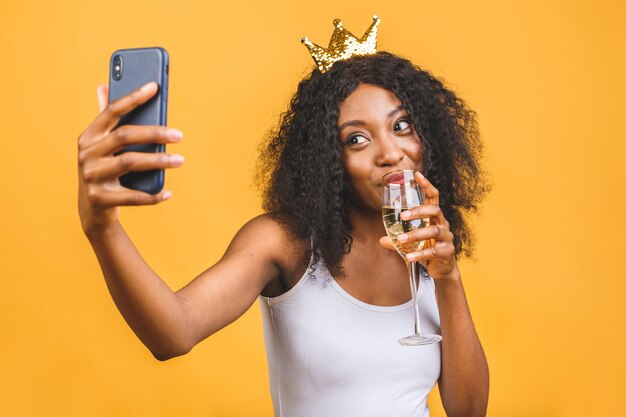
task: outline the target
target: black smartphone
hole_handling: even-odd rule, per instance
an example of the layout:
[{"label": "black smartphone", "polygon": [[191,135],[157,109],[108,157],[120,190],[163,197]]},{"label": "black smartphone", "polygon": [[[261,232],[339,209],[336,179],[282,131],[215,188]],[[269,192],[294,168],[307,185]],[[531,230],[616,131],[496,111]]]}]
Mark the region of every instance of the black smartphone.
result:
[{"label": "black smartphone", "polygon": [[[117,50],[111,55],[109,83],[109,103],[130,93],[150,81],[155,81],[158,85],[158,93],[147,102],[122,117],[116,128],[123,125],[166,125],[167,113],[168,80],[169,66],[169,55],[165,49],[160,47],[149,47]],[[153,170],[129,172],[119,177],[122,186],[152,194],[157,194],[164,187],[164,170]],[[138,144],[128,146],[114,153],[115,156],[128,151],[139,152],[165,152],[165,144]]]}]

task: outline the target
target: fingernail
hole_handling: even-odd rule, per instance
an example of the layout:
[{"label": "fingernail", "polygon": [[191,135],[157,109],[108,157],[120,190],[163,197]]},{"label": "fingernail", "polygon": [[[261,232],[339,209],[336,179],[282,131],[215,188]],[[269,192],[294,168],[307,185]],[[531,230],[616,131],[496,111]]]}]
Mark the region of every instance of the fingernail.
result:
[{"label": "fingernail", "polygon": [[411,261],[415,260],[416,258],[417,260],[417,257],[415,253],[410,253],[406,255],[407,259]]},{"label": "fingernail", "polygon": [[404,210],[400,215],[401,218],[403,219],[407,219],[409,218],[411,214],[411,210]]},{"label": "fingernail", "polygon": [[163,199],[165,200],[171,198],[172,194],[169,190],[166,190],[163,194]]},{"label": "fingernail", "polygon": [[415,171],[418,176],[423,179],[424,178],[425,178],[419,171]]},{"label": "fingernail", "polygon": [[181,155],[177,154],[174,154],[170,156],[170,158],[171,162],[176,163],[180,163],[184,162],[184,157]]},{"label": "fingernail", "polygon": [[173,141],[179,141],[182,139],[183,135],[184,134],[180,131],[176,129],[168,129],[166,134],[169,139]]},{"label": "fingernail", "polygon": [[156,88],[156,84],[154,81],[150,81],[152,82],[147,83],[142,86],[140,90],[143,92],[153,89],[155,86]]},{"label": "fingernail", "polygon": [[408,235],[404,234],[400,234],[402,235],[397,236],[397,240],[401,242],[406,242],[404,241],[408,240]]}]

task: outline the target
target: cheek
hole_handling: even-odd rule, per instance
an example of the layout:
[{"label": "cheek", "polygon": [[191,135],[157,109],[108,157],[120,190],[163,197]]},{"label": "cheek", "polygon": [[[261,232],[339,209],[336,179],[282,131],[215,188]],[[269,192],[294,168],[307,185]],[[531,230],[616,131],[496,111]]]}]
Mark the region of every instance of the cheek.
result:
[{"label": "cheek", "polygon": [[344,154],[342,157],[346,180],[350,183],[350,186],[355,194],[355,197],[360,200],[364,198],[368,199],[372,191],[371,189],[371,180],[370,176],[372,172],[371,166],[364,161],[364,158],[359,157],[355,157],[355,155],[347,156]]},{"label": "cheek", "polygon": [[353,155],[342,154],[342,160],[345,172],[347,177],[352,180],[358,180],[362,178],[367,175],[368,171],[366,164],[364,164],[362,159],[354,157]]},{"label": "cheek", "polygon": [[424,164],[424,151],[423,147],[421,143],[418,139],[414,139],[416,140],[410,142],[405,151],[408,156],[415,162],[416,167],[418,171],[422,172]]}]

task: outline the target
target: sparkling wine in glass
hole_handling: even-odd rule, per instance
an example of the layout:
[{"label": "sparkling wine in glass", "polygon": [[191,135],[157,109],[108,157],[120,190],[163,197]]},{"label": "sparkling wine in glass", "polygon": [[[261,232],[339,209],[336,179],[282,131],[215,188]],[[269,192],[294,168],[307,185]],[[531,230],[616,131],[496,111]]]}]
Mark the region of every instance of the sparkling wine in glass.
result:
[{"label": "sparkling wine in glass", "polygon": [[397,341],[404,346],[411,346],[424,345],[438,342],[442,340],[441,335],[431,334],[422,334],[420,325],[417,292],[417,283],[416,279],[418,266],[416,262],[407,261],[406,254],[420,250],[425,246],[425,241],[406,243],[397,242],[397,236],[429,225],[429,218],[406,221],[401,219],[400,214],[407,209],[424,204],[424,198],[422,190],[416,182],[413,170],[401,170],[387,173],[383,176],[382,193],[382,212],[384,227],[395,248],[405,261],[409,270],[410,285],[413,303],[414,319],[414,334],[403,338]]}]

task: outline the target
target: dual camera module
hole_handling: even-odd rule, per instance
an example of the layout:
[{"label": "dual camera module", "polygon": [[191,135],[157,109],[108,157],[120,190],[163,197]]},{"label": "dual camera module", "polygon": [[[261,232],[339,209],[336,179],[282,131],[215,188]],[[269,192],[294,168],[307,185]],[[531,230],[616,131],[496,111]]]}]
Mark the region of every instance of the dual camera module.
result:
[{"label": "dual camera module", "polygon": [[112,63],[112,77],[115,81],[119,81],[122,77],[123,65],[123,63],[121,55],[117,55],[113,58]]}]

